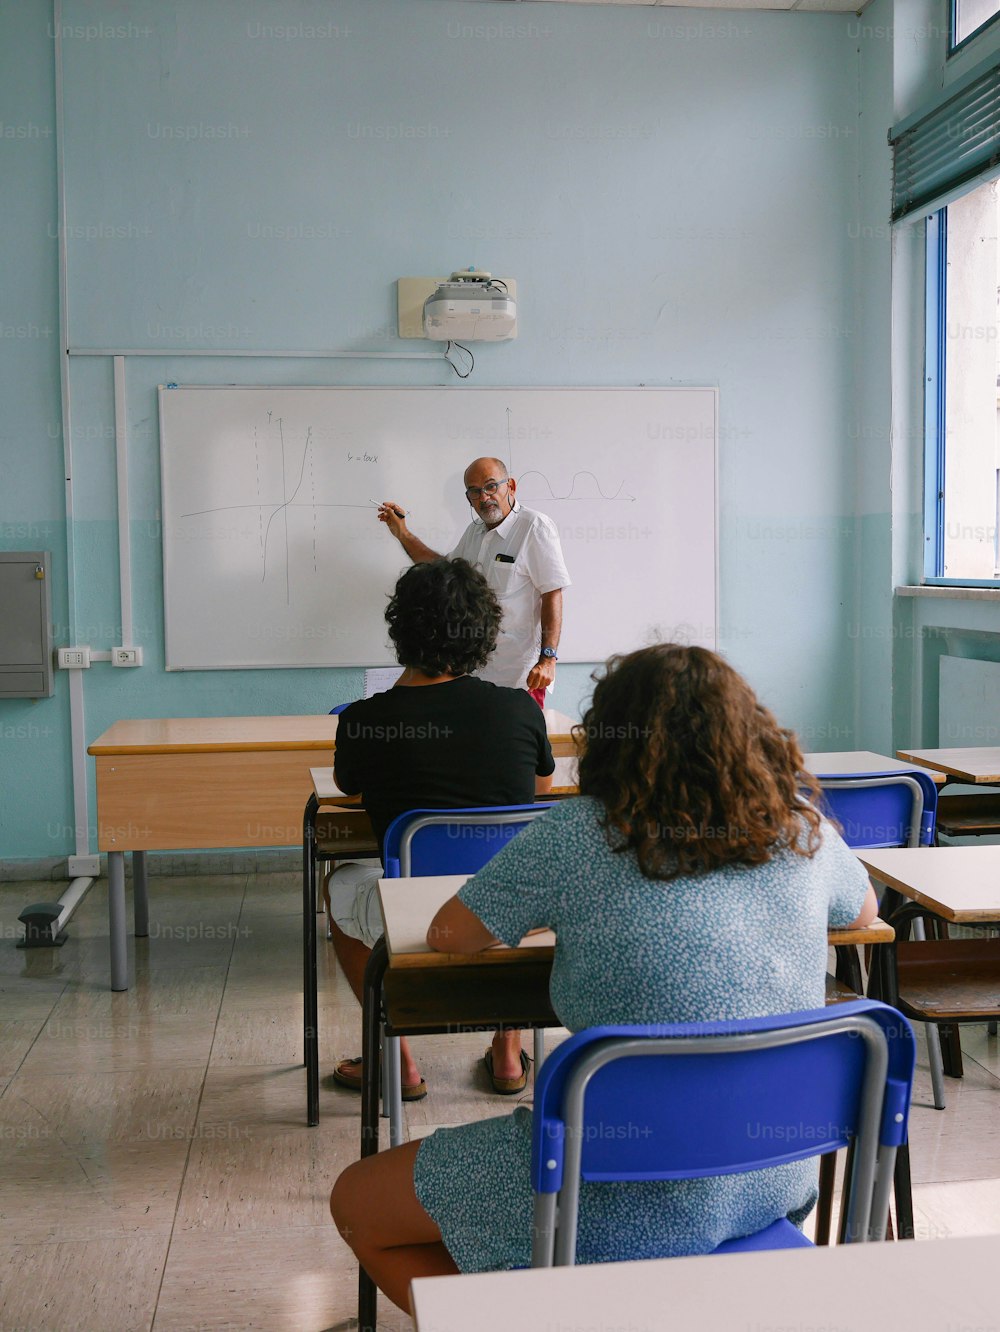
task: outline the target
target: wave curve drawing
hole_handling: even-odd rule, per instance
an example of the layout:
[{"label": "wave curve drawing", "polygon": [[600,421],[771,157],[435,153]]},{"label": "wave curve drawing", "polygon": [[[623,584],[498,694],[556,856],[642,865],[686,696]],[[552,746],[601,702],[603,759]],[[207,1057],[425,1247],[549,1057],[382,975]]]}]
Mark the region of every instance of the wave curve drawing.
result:
[{"label": "wave curve drawing", "polygon": [[[537,476],[544,482],[549,492],[548,496],[537,496],[556,501],[572,500],[585,501],[596,500],[634,502],[637,497],[623,492],[625,481],[620,482],[616,491],[610,494],[605,492],[597,475],[590,471],[578,471],[573,476],[567,494],[556,494],[547,476],[541,471],[533,470],[521,474],[518,478],[518,486],[522,488],[527,477]],[[577,480],[581,477],[591,477],[598,494],[576,494]]]}]

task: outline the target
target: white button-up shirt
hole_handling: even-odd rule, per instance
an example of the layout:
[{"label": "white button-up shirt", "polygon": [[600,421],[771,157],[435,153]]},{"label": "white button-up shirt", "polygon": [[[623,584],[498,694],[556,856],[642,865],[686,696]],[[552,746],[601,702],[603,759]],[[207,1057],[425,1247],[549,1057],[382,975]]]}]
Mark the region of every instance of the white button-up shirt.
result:
[{"label": "white button-up shirt", "polygon": [[469,526],[448,558],[464,558],[481,572],[499,599],[503,612],[496,650],[479,674],[487,682],[524,689],[528,672],[539,659],[541,644],[540,608],[542,595],[570,584],[555,523],[546,515],[525,508],[515,501],[514,509],[492,530],[477,518]]}]

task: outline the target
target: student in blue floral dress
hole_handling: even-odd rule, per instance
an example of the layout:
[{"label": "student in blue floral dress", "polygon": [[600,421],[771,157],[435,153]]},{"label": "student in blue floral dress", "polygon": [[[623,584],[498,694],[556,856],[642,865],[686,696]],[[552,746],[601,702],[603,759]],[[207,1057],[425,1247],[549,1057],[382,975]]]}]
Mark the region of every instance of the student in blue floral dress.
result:
[{"label": "student in blue floral dress", "polygon": [[[584,720],[579,799],[564,802],[535,821],[440,909],[427,936],[453,952],[476,952],[498,941],[514,946],[530,929],[549,926],[557,933],[550,990],[553,1007],[566,1027],[742,1019],[824,1006],[828,928],[866,925],[877,911],[875,895],[860,864],[802,791],[816,792],[793,734],[781,728],[742,678],[716,654],[700,648],[660,644],[611,661]],[[394,1302],[406,1309],[413,1277],[528,1266],[531,1252],[530,1110],[457,1127],[355,1163],[340,1176],[330,1200],[334,1220],[368,1273]],[[726,1239],[754,1232],[785,1216],[801,1223],[815,1202],[815,1165],[808,1161],[746,1174],[679,1182],[584,1184],[581,1195],[578,1262],[599,1262],[710,1252]]]}]

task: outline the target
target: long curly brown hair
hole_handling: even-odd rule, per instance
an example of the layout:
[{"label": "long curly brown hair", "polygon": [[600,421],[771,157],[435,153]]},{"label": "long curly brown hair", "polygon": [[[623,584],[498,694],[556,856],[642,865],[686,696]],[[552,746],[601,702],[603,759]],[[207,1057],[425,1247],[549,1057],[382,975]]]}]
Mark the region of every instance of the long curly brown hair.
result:
[{"label": "long curly brown hair", "polygon": [[632,850],[645,877],[662,880],[705,872],[727,864],[764,864],[782,847],[811,858],[821,842],[817,783],[803,770],[803,757],[793,733],[781,727],[739,674],[718,655],[704,648],[662,644],[612,658],[595,688],[591,705],[575,735],[583,750],[579,766],[579,791],[601,802],[609,845],[616,851]]}]

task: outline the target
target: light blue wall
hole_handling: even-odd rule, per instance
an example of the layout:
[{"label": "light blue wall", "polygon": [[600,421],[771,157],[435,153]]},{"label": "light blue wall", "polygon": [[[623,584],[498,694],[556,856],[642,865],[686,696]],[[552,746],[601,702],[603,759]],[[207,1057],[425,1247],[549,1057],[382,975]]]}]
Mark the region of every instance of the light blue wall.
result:
[{"label": "light blue wall", "polygon": [[[869,657],[846,627],[863,615],[888,624],[885,596],[863,606],[858,561],[886,543],[887,461],[874,478],[859,469],[859,439],[885,426],[885,381],[862,373],[884,338],[885,248],[863,242],[857,225],[881,218],[887,67],[879,53],[861,56],[853,16],[675,10],[626,6],[327,0],[290,6],[258,0],[65,0],[64,27],[69,344],[81,348],[399,349],[394,333],[394,279],[477,264],[519,279],[521,334],[514,344],[477,348],[476,384],[711,384],[720,386],[721,646],[810,748],[865,747],[884,732],[885,652]],[[319,711],[359,691],[358,671],[164,674],[155,392],[157,382],[425,384],[447,381],[429,363],[203,358],[128,359],[136,635],[148,664],[132,673],[97,665],[84,678],[88,740],[118,717]],[[71,358],[74,462],[74,599],[78,636],[107,649],[119,625],[111,362]],[[0,533],[7,548],[25,547],[10,524],[49,523],[57,570],[59,623],[67,627],[58,370],[52,338],[15,344],[5,401],[17,400],[4,438]],[[0,705],[0,727],[32,717],[51,734],[3,744],[0,858],[58,856],[71,850],[66,680],[50,702]],[[0,142],[16,205],[8,254],[16,271],[10,323],[56,319],[53,139]],[[53,123],[51,10],[46,0],[19,0],[0,10],[0,38],[14,81],[4,83],[4,121]],[[555,705],[574,712],[588,689],[588,666],[561,666]],[[878,519],[859,539],[859,513]]]},{"label": "light blue wall", "polygon": [[[47,27],[47,6],[22,0],[0,8],[0,251],[3,267],[0,312],[0,549],[53,551],[52,617],[63,628],[67,616],[65,510],[58,365],[58,284],[55,243],[51,233],[56,217],[56,186],[52,43]],[[54,699],[0,701],[0,856],[53,856],[72,848],[74,838],[68,775],[70,767],[69,711],[65,682],[61,682]]]}]

